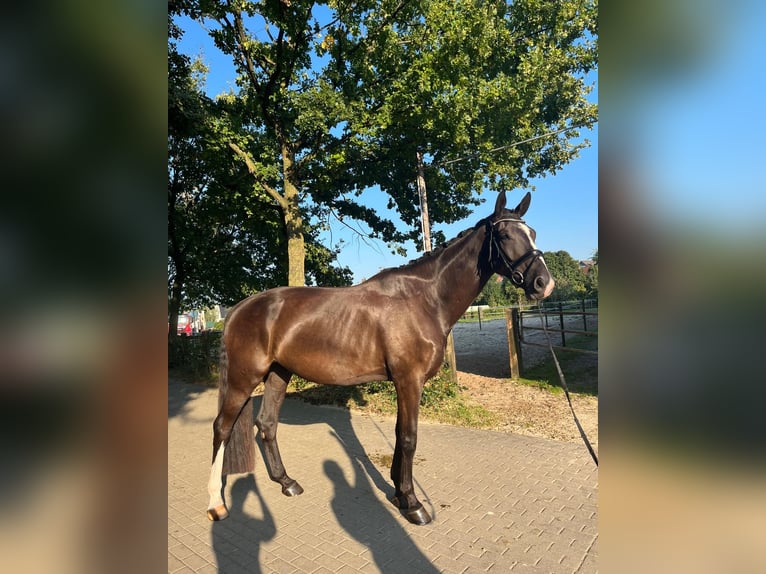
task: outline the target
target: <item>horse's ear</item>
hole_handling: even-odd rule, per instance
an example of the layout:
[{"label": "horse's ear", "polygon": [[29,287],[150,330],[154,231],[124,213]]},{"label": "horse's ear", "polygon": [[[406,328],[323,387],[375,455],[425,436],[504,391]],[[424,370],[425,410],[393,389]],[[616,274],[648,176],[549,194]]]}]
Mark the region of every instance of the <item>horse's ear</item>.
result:
[{"label": "horse's ear", "polygon": [[496,215],[501,215],[506,206],[506,193],[503,189],[498,195],[495,206],[494,213]]},{"label": "horse's ear", "polygon": [[513,211],[517,213],[519,217],[523,217],[529,207],[531,200],[531,193],[528,191],[517,206]]}]

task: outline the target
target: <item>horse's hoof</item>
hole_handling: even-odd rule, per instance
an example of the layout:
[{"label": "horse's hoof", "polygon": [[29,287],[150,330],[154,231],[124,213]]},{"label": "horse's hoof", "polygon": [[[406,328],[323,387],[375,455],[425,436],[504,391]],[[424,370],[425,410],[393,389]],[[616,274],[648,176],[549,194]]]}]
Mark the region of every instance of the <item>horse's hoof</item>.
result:
[{"label": "horse's hoof", "polygon": [[421,506],[415,509],[403,511],[406,519],[411,523],[417,525],[425,525],[431,522],[431,518],[428,512]]},{"label": "horse's hoof", "polygon": [[417,525],[424,525],[430,523],[432,519],[428,513],[418,501],[418,506],[411,508],[407,507],[406,497],[396,495],[390,500],[394,505],[399,508],[402,513],[407,519],[410,522]]},{"label": "horse's hoof", "polygon": [[303,488],[300,486],[298,482],[293,480],[293,481],[282,487],[282,493],[286,496],[292,497],[293,496],[298,496],[304,492]]},{"label": "horse's hoof", "polygon": [[209,520],[214,521],[218,521],[226,519],[230,515],[225,505],[223,504],[207,510],[207,516]]}]

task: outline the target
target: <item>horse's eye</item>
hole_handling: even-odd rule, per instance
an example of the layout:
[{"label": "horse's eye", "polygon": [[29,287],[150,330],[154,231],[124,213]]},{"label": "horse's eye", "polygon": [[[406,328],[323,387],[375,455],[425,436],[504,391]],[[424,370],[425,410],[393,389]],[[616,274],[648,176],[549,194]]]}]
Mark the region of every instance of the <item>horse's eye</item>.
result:
[{"label": "horse's eye", "polygon": [[506,240],[510,239],[510,235],[506,233],[502,233],[500,236],[501,241],[502,240]]}]

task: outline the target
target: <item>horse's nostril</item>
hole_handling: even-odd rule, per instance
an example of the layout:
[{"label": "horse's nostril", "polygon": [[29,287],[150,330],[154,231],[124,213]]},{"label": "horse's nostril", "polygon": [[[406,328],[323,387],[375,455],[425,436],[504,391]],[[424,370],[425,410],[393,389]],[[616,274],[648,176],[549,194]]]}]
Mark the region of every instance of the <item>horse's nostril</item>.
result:
[{"label": "horse's nostril", "polygon": [[543,290],[545,287],[545,283],[544,279],[540,276],[539,276],[535,278],[534,282],[534,286],[536,290]]}]

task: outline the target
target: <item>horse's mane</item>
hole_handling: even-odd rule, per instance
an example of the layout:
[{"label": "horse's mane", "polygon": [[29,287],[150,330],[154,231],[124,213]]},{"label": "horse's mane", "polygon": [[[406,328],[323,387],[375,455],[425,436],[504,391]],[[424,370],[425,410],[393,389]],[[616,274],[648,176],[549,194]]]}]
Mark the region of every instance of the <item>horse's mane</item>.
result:
[{"label": "horse's mane", "polygon": [[482,219],[472,227],[461,231],[458,235],[447,241],[436,246],[432,251],[423,253],[421,256],[397,267],[384,268],[372,277],[377,277],[386,273],[410,268],[425,260],[432,258],[439,255],[447,248],[485,224],[489,218],[487,217]]}]

